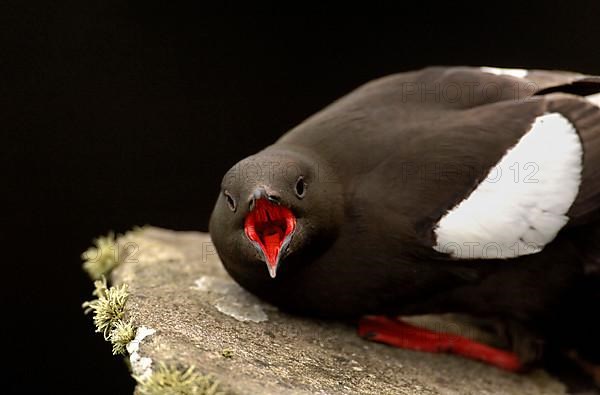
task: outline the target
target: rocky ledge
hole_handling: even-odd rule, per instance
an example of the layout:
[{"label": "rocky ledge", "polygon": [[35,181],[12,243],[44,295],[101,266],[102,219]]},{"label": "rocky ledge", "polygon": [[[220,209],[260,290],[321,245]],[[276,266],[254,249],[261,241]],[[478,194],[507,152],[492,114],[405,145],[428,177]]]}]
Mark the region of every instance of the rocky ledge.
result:
[{"label": "rocky ledge", "polygon": [[[147,226],[115,239],[112,251],[117,255],[103,269],[113,287],[97,290],[98,301],[85,305],[95,313],[96,324],[104,324],[105,339],[113,341],[115,353],[122,352],[128,357],[133,374],[139,383],[136,391],[141,394],[168,393],[170,388],[177,393],[210,394],[222,393],[235,394],[514,394],[565,394],[565,386],[541,370],[524,375],[510,373],[473,361],[450,355],[430,354],[397,349],[365,341],[357,336],[355,328],[343,323],[321,321],[288,315],[262,302],[239,287],[222,268],[208,234],[196,232],[176,232]],[[97,318],[103,304],[110,296],[119,301],[116,320]],[[95,257],[87,256],[89,266],[98,263],[111,245],[105,238],[104,249],[93,249]],[[123,295],[111,295],[112,291],[123,291]],[[101,274],[91,271],[96,278]]]}]

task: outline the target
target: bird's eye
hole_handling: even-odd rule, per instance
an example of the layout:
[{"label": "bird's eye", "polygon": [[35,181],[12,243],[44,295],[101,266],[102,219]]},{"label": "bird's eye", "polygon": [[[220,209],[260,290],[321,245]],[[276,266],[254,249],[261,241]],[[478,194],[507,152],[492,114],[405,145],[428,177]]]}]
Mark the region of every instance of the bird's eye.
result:
[{"label": "bird's eye", "polygon": [[306,184],[303,177],[301,175],[296,182],[295,187],[295,192],[298,198],[302,198],[305,196],[306,192]]},{"label": "bird's eye", "polygon": [[227,204],[232,212],[236,210],[236,203],[233,197],[226,191],[224,191],[224,195],[226,199]]}]

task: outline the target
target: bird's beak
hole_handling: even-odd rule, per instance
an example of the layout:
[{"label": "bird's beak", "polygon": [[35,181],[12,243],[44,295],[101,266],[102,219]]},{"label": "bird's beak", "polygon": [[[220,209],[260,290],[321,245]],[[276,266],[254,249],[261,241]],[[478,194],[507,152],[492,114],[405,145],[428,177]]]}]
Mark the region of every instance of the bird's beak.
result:
[{"label": "bird's beak", "polygon": [[296,219],[291,210],[277,203],[277,199],[271,197],[264,193],[264,189],[254,193],[250,203],[250,212],[246,215],[244,226],[245,234],[257,249],[267,265],[268,270],[271,277],[275,278],[281,256],[285,251],[289,244],[296,225]]}]

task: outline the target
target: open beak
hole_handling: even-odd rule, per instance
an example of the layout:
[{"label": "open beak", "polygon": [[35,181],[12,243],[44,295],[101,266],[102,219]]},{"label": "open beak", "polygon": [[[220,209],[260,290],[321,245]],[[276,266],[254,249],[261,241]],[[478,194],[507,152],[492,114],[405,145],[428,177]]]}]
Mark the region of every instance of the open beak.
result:
[{"label": "open beak", "polygon": [[285,251],[290,241],[296,225],[296,218],[290,209],[271,201],[271,199],[262,197],[254,201],[250,211],[246,216],[244,225],[245,233],[249,239],[259,251],[267,265],[268,270],[271,277],[275,279],[277,269],[281,256]]}]

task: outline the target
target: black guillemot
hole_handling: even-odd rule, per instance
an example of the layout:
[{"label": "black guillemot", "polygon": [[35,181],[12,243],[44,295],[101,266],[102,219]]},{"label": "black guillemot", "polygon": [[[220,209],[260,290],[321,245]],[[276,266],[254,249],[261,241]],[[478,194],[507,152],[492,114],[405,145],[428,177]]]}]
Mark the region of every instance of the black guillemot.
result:
[{"label": "black guillemot", "polygon": [[[367,83],[301,123],[265,149],[239,162],[225,175],[210,222],[211,238],[228,273],[244,288],[286,311],[327,318],[359,319],[359,334],[391,345],[428,351],[450,351],[515,371],[539,358],[531,349],[541,343],[575,351],[588,362],[600,357],[600,326],[585,308],[600,301],[600,78],[571,72],[473,67],[434,67],[392,75]],[[449,312],[493,319],[505,323],[512,342],[509,350],[496,349],[458,336],[437,334],[401,322],[396,316]]]}]

